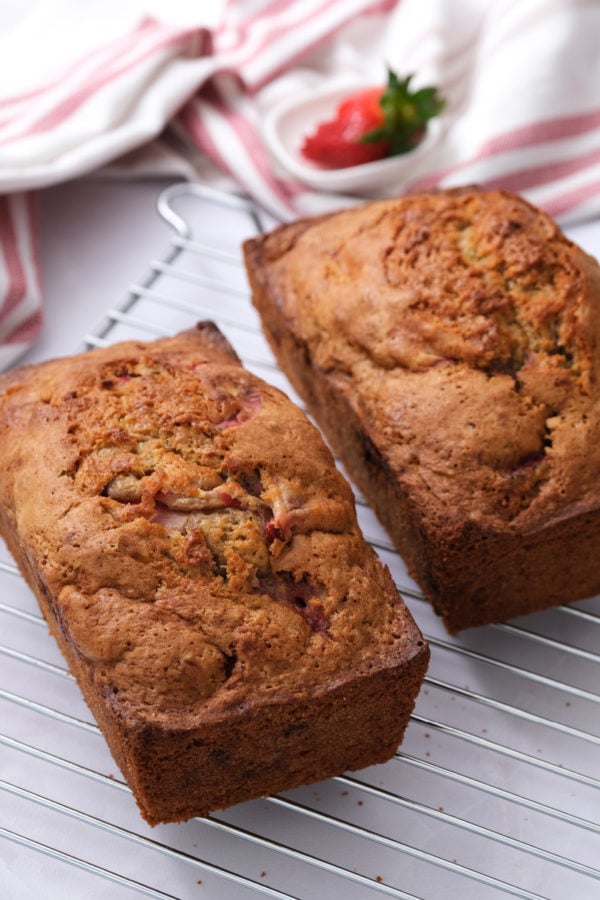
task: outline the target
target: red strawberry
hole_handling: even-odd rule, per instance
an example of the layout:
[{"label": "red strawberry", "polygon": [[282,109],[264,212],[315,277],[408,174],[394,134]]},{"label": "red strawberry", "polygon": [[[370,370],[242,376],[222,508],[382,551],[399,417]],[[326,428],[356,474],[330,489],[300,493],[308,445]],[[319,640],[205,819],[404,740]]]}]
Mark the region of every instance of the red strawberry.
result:
[{"label": "red strawberry", "polygon": [[302,148],[303,155],[313,161],[330,168],[340,168],[357,165],[386,157],[390,143],[386,140],[375,143],[364,143],[360,141],[366,133],[383,124],[383,111],[379,103],[383,91],[380,87],[365,90],[340,103],[333,120],[324,122],[319,125],[313,135],[307,137]]},{"label": "red strawberry", "polygon": [[338,106],[334,118],[318,125],[314,133],[306,137],[301,152],[308,159],[327,168],[344,168],[407,152],[419,143],[423,136],[427,120],[440,113],[445,104],[435,88],[423,88],[415,92],[410,91],[411,75],[400,81],[393,71],[389,70],[387,86],[365,89],[350,96]]}]

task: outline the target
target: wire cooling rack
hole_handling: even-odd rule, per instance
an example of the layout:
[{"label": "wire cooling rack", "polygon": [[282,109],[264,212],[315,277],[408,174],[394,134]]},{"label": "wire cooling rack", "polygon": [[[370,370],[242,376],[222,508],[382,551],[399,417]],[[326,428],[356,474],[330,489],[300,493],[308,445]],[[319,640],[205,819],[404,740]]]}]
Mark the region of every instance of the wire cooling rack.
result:
[{"label": "wire cooling rack", "polygon": [[[599,788],[600,784],[600,720],[599,695],[600,597],[533,616],[448,637],[363,500],[356,498],[362,529],[387,565],[432,647],[431,665],[401,750],[388,763],[181,824],[150,828],[142,821],[103,740],[4,545],[0,545],[0,892],[2,900],[73,898],[124,900],[138,896],[184,900],[253,897],[361,900],[380,897],[477,900],[510,896],[583,900],[600,896]],[[240,242],[262,227],[258,212],[243,200],[190,185],[177,185],[160,195],[159,210],[175,232],[165,253],[84,341],[87,347],[172,333],[203,318],[215,319],[250,369],[297,398],[274,363],[252,308],[240,256]]]}]

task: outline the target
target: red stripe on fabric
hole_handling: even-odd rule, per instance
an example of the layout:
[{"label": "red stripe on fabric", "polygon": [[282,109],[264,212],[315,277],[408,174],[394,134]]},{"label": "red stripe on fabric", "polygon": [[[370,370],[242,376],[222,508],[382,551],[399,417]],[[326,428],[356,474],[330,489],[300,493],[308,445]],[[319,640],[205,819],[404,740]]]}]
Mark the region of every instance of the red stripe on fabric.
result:
[{"label": "red stripe on fabric", "polygon": [[[291,199],[296,199],[307,194],[313,192],[299,182],[294,180],[290,177],[279,178],[279,182],[286,195]],[[295,212],[292,208],[291,212]]]},{"label": "red stripe on fabric", "polygon": [[565,138],[581,136],[592,132],[600,126],[600,109],[588,113],[543,120],[535,124],[516,128],[491,138],[485,142],[473,156],[461,162],[430,173],[416,180],[410,186],[413,191],[426,190],[438,184],[444,179],[468,168],[472,165],[481,162],[499,154]]},{"label": "red stripe on fabric", "polygon": [[32,192],[28,192],[25,196],[25,207],[29,240],[30,257],[32,265],[35,284],[30,286],[30,290],[35,289],[41,296],[42,286],[42,271],[40,255],[38,211],[36,200],[37,195]]},{"label": "red stripe on fabric", "polygon": [[[248,96],[253,96],[270,81],[283,74],[308,55],[313,53],[320,48],[328,43],[337,31],[347,25],[350,19],[335,25],[328,31],[322,34],[311,42],[307,43],[294,54],[290,55],[286,60],[270,69],[263,77],[248,85]],[[381,2],[373,5],[368,11],[368,15],[382,14],[391,10],[396,4],[397,0],[381,0]]]},{"label": "red stripe on fabric", "polygon": [[[268,83],[286,72],[308,55],[313,53],[330,41],[333,34],[340,28],[348,22],[336,25],[329,31],[316,38],[311,42],[304,45],[295,53],[287,56],[285,60],[269,69],[261,78],[251,81],[246,76],[244,81],[247,95],[252,98]],[[388,5],[389,0],[383,0],[382,7]],[[237,71],[235,74],[240,75]]]},{"label": "red stripe on fabric", "polygon": [[600,194],[600,180],[597,180],[570,190],[561,195],[558,195],[549,199],[542,204],[544,208],[552,217],[558,217],[575,208],[584,202]]},{"label": "red stripe on fabric", "polygon": [[7,337],[3,339],[3,344],[9,345],[21,343],[28,344],[32,342],[37,336],[43,323],[43,313],[41,309],[38,309],[17,326]]},{"label": "red stripe on fabric", "polygon": [[[246,56],[236,57],[235,64],[238,73],[243,66],[247,65],[263,52],[264,48],[275,43],[280,35],[289,33],[291,26],[289,22],[282,25],[278,24],[278,20],[274,18],[267,18],[260,16],[252,23],[255,29],[257,21],[267,21],[270,25],[265,30],[259,43],[252,47],[246,35],[246,39],[238,44],[238,48],[248,47]],[[311,9],[308,15],[303,16],[301,20],[294,23],[294,27],[300,40],[302,40],[302,30],[307,23],[320,16],[330,7],[338,5],[338,0],[326,0],[316,9]],[[297,52],[303,52],[303,44]],[[303,5],[299,4],[297,8],[301,9]]]},{"label": "red stripe on fabric", "polygon": [[[265,6],[255,14],[238,24],[233,24],[227,28],[227,21],[225,24],[227,33],[233,32],[235,40],[226,47],[227,52],[233,52],[248,43],[249,37],[253,30],[264,21],[268,21],[277,14],[282,15],[288,8],[298,5],[300,9],[304,3],[299,3],[298,0],[273,0],[273,2]],[[216,35],[217,49],[219,46],[219,34]]]},{"label": "red stripe on fabric", "polygon": [[[211,84],[207,89],[211,99],[195,100],[186,105],[180,116],[180,124],[194,144],[199,149],[223,172],[234,179],[242,189],[264,206],[279,216],[292,213],[293,209],[289,202],[291,194],[286,194],[281,183],[274,179],[270,170],[266,172],[257,170],[254,178],[239,170],[222,154],[216,141],[202,116],[202,103],[210,107],[212,115],[217,114],[234,133],[239,142],[236,147],[240,146],[256,166],[256,158],[243,143],[240,129],[224,111],[225,107],[216,100],[214,88]],[[257,144],[260,153],[264,158],[264,150]]]},{"label": "red stripe on fabric", "polygon": [[521,192],[534,187],[553,182],[577,173],[600,162],[600,147],[591,152],[567,159],[497,176],[487,180],[477,180],[482,187],[501,186],[507,190],[515,192]]},{"label": "red stripe on fabric", "polygon": [[477,153],[486,156],[534,145],[581,135],[594,130],[600,126],[600,109],[589,112],[543,120],[537,123],[520,127],[495,137],[484,143]]},{"label": "red stripe on fabric", "polygon": [[61,70],[51,78],[47,77],[42,84],[25,92],[16,95],[0,98],[0,108],[21,103],[47,93],[66,80],[84,64],[87,65],[98,56],[100,62],[103,56],[108,53],[112,56],[121,52],[121,46],[123,42],[130,43],[133,37],[140,37],[144,30],[160,27],[160,23],[150,17],[145,17],[130,32],[117,38],[112,42],[103,45],[90,51],[83,59],[78,59]]},{"label": "red stripe on fabric", "polygon": [[270,190],[282,204],[289,208],[289,198],[283,190],[280,183],[273,175],[270,161],[263,144],[252,123],[240,112],[228,106],[222,101],[212,102],[213,109],[226,120],[237,136],[247,155],[252,161],[258,173]]},{"label": "red stripe on fabric", "polygon": [[[58,76],[26,94],[0,100],[0,107],[5,105],[14,106],[27,101],[37,99],[38,102],[62,84],[77,76],[81,69],[89,67],[91,60],[96,70],[100,69],[105,70],[114,60],[119,58],[133,46],[140,38],[145,37],[144,33],[163,27],[159,23],[146,17],[132,31],[122,36],[115,41],[101,46],[84,57],[77,60],[62,71]],[[0,121],[0,131],[17,120],[23,115],[22,108],[18,108]]]},{"label": "red stripe on fabric", "polygon": [[2,196],[0,200],[0,248],[4,262],[6,273],[8,277],[8,285],[4,297],[0,299],[0,320],[5,317],[15,309],[24,297],[27,287],[25,273],[18,247],[12,206],[14,201],[10,196]]},{"label": "red stripe on fabric", "polygon": [[[265,32],[256,51],[257,53],[274,40],[277,34],[290,29],[292,22],[282,26],[277,25],[277,17],[291,8],[297,7],[299,12],[306,9],[306,3],[302,0],[273,0],[254,15],[240,23],[229,26],[235,34],[235,41],[225,47],[226,52],[234,52],[240,48],[249,44],[252,34],[265,24]],[[301,29],[305,22],[317,16],[321,16],[324,10],[331,5],[341,5],[338,0],[328,0],[316,9],[311,9],[309,16],[302,16],[292,24],[294,28]],[[374,4],[365,1],[365,8],[352,13],[351,17],[357,17],[366,13],[370,12],[370,7],[380,5],[381,0],[377,0]],[[387,4],[395,7],[402,0],[386,0]],[[216,38],[218,47],[219,38],[218,34]]]},{"label": "red stripe on fabric", "polygon": [[89,82],[61,101],[52,109],[45,113],[33,124],[17,135],[13,135],[8,138],[0,139],[0,143],[8,143],[21,138],[46,132],[56,127],[69,117],[96,93],[107,84],[115,80],[124,73],[143,62],[151,55],[173,44],[186,40],[190,37],[202,34],[203,29],[187,29],[173,30],[169,28],[164,30],[160,38],[132,59],[103,72],[93,80]]},{"label": "red stripe on fabric", "polygon": [[189,101],[182,109],[178,115],[178,121],[189,137],[196,148],[202,152],[226,174],[233,177],[232,171],[209,132],[201,116],[195,108],[195,101]]},{"label": "red stripe on fabric", "polygon": [[[317,36],[309,40],[305,38],[298,46],[295,52],[287,56],[285,60],[272,66],[261,78],[254,81],[244,78],[243,68],[251,65],[267,44],[276,43],[280,36],[289,32],[290,28],[289,24],[282,26],[276,25],[268,34],[264,36],[260,44],[250,50],[247,56],[235,59],[235,74],[246,82],[249,95],[251,96],[268,82],[287,70],[300,59],[308,54],[313,52],[329,40],[336,33],[354,19],[360,16],[388,12],[397,5],[398,0],[378,0],[364,9],[348,13],[340,20],[333,22]],[[324,10],[338,5],[338,0],[328,0],[321,6],[314,10],[299,23],[295,23],[294,27],[298,29],[299,37],[302,37],[301,29],[308,23],[321,17]]]}]

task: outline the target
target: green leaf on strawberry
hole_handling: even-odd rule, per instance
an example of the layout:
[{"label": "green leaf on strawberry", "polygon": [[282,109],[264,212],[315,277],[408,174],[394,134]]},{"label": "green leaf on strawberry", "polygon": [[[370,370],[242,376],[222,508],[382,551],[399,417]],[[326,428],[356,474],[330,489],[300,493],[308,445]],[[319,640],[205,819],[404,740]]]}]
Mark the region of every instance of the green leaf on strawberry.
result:
[{"label": "green leaf on strawberry", "polygon": [[445,101],[436,87],[425,87],[412,92],[410,85],[414,75],[410,74],[402,80],[389,68],[387,85],[380,97],[379,102],[383,112],[383,122],[362,136],[360,140],[366,143],[377,143],[384,140],[389,142],[389,156],[398,155],[409,151],[417,145],[423,137],[428,121],[441,113],[445,106]]}]

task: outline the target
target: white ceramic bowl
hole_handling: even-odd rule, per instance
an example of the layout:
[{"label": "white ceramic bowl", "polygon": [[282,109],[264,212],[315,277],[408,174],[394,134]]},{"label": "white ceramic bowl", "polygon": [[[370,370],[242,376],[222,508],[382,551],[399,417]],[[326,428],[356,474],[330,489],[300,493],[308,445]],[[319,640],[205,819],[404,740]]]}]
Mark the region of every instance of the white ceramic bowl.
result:
[{"label": "white ceramic bowl", "polygon": [[321,89],[300,98],[296,95],[275,106],[265,118],[263,125],[264,138],[273,156],[288,173],[315,190],[336,193],[360,194],[384,189],[389,185],[397,186],[410,176],[421,163],[438,139],[440,132],[440,119],[429,120],[425,137],[415,149],[405,154],[346,168],[326,169],[312,163],[301,155],[301,148],[305,137],[313,132],[318,124],[332,118],[340,102],[352,93],[365,88],[365,84],[353,82]]}]

